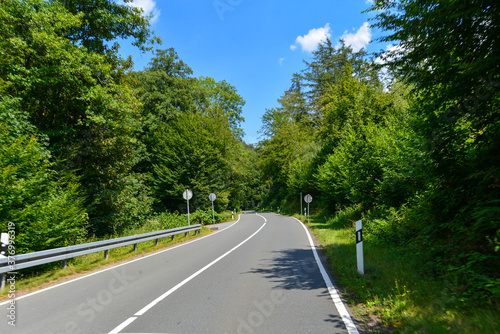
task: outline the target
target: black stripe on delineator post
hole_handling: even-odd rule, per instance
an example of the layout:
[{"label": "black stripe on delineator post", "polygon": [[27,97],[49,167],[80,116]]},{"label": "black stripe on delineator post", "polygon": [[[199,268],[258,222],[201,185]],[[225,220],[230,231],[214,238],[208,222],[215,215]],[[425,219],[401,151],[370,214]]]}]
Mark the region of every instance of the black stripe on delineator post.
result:
[{"label": "black stripe on delineator post", "polygon": [[357,244],[363,241],[362,234],[362,229],[361,229],[357,231],[356,232],[356,244]]}]

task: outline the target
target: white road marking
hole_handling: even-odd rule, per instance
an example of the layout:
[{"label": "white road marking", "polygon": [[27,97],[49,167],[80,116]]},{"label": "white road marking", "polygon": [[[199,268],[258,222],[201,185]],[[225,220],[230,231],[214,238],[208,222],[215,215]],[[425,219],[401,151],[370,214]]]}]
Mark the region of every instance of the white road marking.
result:
[{"label": "white road marking", "polygon": [[[27,294],[22,296],[16,297],[16,301],[27,297],[59,287],[67,284],[99,274],[125,265],[131,264],[131,263],[145,259],[149,257],[158,255],[163,253],[189,244],[203,239],[214,235],[218,233],[226,230],[238,223],[240,220],[241,215],[239,215],[237,220],[229,226],[223,229],[209,234],[203,237],[195,239],[191,241],[175,246],[169,248],[162,251],[156,252],[152,254],[133,260],[114,266],[80,277],[43,289]],[[10,303],[10,300],[0,303],[0,306],[5,305]]]},{"label": "white road marking", "polygon": [[120,325],[118,326],[110,332],[108,333],[111,334],[116,334],[118,333],[138,318],[136,317],[131,317],[128,319]]},{"label": "white road marking", "polygon": [[256,215],[264,219],[264,224],[255,232],[243,241],[219,257],[196,272],[187,278],[182,281],[172,288],[151,302],[136,313],[135,312],[135,317],[131,317],[111,331],[109,334],[114,334],[118,333],[134,321],[137,317],[142,315],[164,299],[187,283],[206,270],[221,260],[228,255],[241,246],[253,237],[263,229],[267,222],[266,218],[258,214]]},{"label": "white road marking", "polygon": [[319,257],[316,246],[307,228],[303,222],[295,218],[293,218],[300,222],[306,233],[310,243],[314,256],[323,278],[327,286],[330,295],[346,327],[349,334],[359,334],[359,333],[348,312],[340,297],[331,280],[324,267],[322,262]]}]

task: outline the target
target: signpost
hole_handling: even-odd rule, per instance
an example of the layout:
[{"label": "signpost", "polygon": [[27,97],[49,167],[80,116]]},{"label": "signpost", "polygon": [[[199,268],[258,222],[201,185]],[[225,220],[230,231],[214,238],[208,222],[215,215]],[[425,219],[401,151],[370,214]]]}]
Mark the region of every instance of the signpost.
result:
[{"label": "signpost", "polygon": [[310,214],[309,203],[313,202],[312,201],[312,196],[309,194],[308,194],[304,197],[304,201],[308,204],[307,210],[308,216],[308,220],[310,224]]},{"label": "signpost", "polygon": [[187,202],[188,222],[189,227],[190,225],[190,219],[189,204],[189,200],[192,198],[193,194],[191,190],[187,189],[183,192],[183,198],[188,201]]},{"label": "signpost", "polygon": [[216,198],[216,195],[214,193],[210,193],[209,195],[209,199],[212,203],[213,219],[213,224],[215,224],[214,211],[214,202]]},{"label": "signpost", "polygon": [[363,250],[362,229],[362,220],[360,220],[355,223],[356,235],[356,242],[357,262],[357,266],[358,272],[359,274],[364,275],[364,265]]}]

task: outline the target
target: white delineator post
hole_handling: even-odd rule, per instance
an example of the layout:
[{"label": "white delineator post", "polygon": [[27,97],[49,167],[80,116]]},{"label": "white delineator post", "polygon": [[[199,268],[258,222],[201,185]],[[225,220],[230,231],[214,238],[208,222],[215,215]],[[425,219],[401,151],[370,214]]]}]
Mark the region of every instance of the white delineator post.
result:
[{"label": "white delineator post", "polygon": [[302,214],[302,192],[300,192],[300,210],[299,214]]},{"label": "white delineator post", "polygon": [[362,275],[364,275],[364,265],[363,250],[362,229],[362,220],[360,220],[355,223],[356,235],[356,241],[357,261],[357,265],[358,273]]},{"label": "white delineator post", "polygon": [[[0,258],[3,258],[8,256],[7,252],[7,248],[9,243],[9,237],[8,233],[1,233],[0,240],[1,247],[0,248]],[[4,290],[6,285],[6,274],[0,274],[0,290]]]}]

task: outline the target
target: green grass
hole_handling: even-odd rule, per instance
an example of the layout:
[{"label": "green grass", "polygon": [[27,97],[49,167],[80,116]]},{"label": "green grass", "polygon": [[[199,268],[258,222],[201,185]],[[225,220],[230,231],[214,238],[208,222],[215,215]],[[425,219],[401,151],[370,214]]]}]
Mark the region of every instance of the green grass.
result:
[{"label": "green grass", "polygon": [[[332,218],[314,217],[308,225],[320,243],[331,264],[331,271],[345,294],[354,313],[359,317],[367,314],[373,314],[379,317],[387,331],[398,333],[500,333],[500,312],[497,305],[472,306],[468,308],[459,308],[450,303],[448,283],[427,275],[421,271],[422,265],[417,255],[374,242],[365,236],[363,243],[364,251],[365,275],[357,274],[354,218],[361,213],[351,208]],[[369,330],[366,332],[378,332]]]}]

